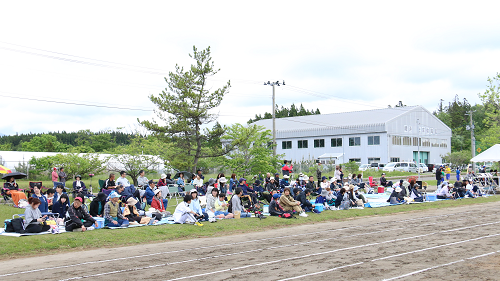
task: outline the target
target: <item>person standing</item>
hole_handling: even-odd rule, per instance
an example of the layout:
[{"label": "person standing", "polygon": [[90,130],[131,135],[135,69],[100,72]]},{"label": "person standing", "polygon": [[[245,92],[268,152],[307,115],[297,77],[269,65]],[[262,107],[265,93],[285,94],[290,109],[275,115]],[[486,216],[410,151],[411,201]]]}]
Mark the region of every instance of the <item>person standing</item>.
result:
[{"label": "person standing", "polygon": [[284,160],[284,165],[283,163],[282,170],[283,176],[289,176],[293,168],[293,165],[288,165],[288,160]]},{"label": "person standing", "polygon": [[461,171],[459,167],[457,167],[456,172],[456,181],[460,181],[460,177]]},{"label": "person standing", "polygon": [[448,166],[446,166],[445,171],[446,176],[446,180],[449,181],[451,177],[451,168]]},{"label": "person standing", "polygon": [[436,170],[435,179],[436,177],[437,185],[438,189],[441,183],[441,173],[442,165],[440,168],[439,166]]},{"label": "person standing", "polygon": [[60,169],[60,172],[58,173],[59,181],[60,182],[65,186],[65,183],[67,179],[67,175],[64,171],[64,169],[62,166]]},{"label": "person standing", "polygon": [[55,185],[56,182],[58,182],[58,176],[57,169],[58,168],[54,167],[51,175],[52,177],[52,181]]}]

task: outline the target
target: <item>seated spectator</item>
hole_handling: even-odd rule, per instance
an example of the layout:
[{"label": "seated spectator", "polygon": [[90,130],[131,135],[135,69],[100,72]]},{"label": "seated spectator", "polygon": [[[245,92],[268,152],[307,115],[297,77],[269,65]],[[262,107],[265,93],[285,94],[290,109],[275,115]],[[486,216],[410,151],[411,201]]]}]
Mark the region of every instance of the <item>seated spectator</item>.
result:
[{"label": "seated spectator", "polygon": [[297,200],[297,196],[303,191],[302,188],[298,187],[294,187],[296,188],[293,188],[293,190],[291,190],[292,196],[295,200]]},{"label": "seated spectator", "polygon": [[227,180],[223,175],[222,177],[218,179],[218,189],[219,189],[221,193],[226,193],[228,188],[227,184]]},{"label": "seated spectator", "polygon": [[225,200],[226,193],[221,193],[218,195],[218,199],[215,202],[215,217],[219,218],[228,219],[233,218],[233,214],[228,212],[228,204]]},{"label": "seated spectator", "polygon": [[268,191],[267,193],[261,185],[261,181],[257,179],[254,184],[253,189],[257,196],[257,199],[262,200],[266,200],[267,202],[271,202],[272,198],[272,197]]},{"label": "seated spectator", "polygon": [[129,224],[128,219],[123,216],[120,206],[119,201],[120,196],[117,192],[112,192],[109,196],[109,201],[105,204],[104,209],[105,226],[110,227],[127,227]]},{"label": "seated spectator", "polygon": [[327,187],[326,189],[322,191],[322,195],[325,199],[325,205],[329,206],[330,207],[334,207],[335,205],[335,201],[337,197],[336,197],[330,187]]},{"label": "seated spectator", "polygon": [[411,184],[407,181],[403,181],[402,185],[400,185],[401,190],[401,194],[403,197],[407,197],[410,193],[411,190],[410,189]]},{"label": "seated spectator", "polygon": [[79,231],[94,230],[94,224],[97,228],[97,223],[95,219],[91,217],[89,213],[82,207],[83,203],[83,197],[76,197],[73,203],[68,210],[68,215],[65,220],[65,227],[66,231],[71,231],[75,232]]},{"label": "seated spectator", "polygon": [[254,206],[258,208],[258,200],[256,192],[251,188],[247,185],[246,180],[245,178],[240,178],[238,187],[242,188],[243,192],[243,196],[241,197],[247,197],[250,201],[250,205]]},{"label": "seated spectator", "polygon": [[269,193],[270,192],[273,190],[279,190],[276,187],[275,181],[274,177],[272,177],[269,179],[269,183],[266,184],[266,189]]},{"label": "seated spectator", "polygon": [[[146,203],[151,206],[153,198],[155,195],[154,191],[158,188],[155,186],[155,182],[153,180],[149,180],[148,185],[145,191],[143,198],[146,199]],[[166,209],[168,205],[168,199],[164,198],[166,199],[162,199],[163,204],[165,208]]]},{"label": "seated spectator", "polygon": [[47,198],[48,210],[51,211],[53,206],[54,200],[55,189],[51,188],[47,189],[45,196]]},{"label": "seated spectator", "polygon": [[337,197],[335,201],[335,206],[336,208],[340,208],[342,201],[349,200],[349,197],[346,191],[346,187],[345,189],[344,187],[340,189],[338,195],[337,193]]},{"label": "seated spectator", "polygon": [[48,201],[46,197],[41,193],[41,187],[40,187],[37,185],[35,185],[33,189],[33,193],[31,197],[34,198],[38,199],[40,202],[38,205],[38,207],[41,213],[45,213],[48,212]]},{"label": "seated spectator", "polygon": [[354,186],[354,189],[353,189],[355,197],[362,200],[363,202],[363,204],[368,202],[368,201],[364,195],[360,192],[359,191],[360,188],[358,186]]},{"label": "seated spectator", "polygon": [[59,218],[65,218],[66,216],[66,212],[68,211],[69,207],[69,198],[67,194],[62,194],[59,198],[53,205],[52,209],[52,213],[56,213],[59,214]]},{"label": "seated spectator", "polygon": [[453,187],[453,184],[450,183],[450,184],[443,186],[437,194],[437,199],[449,199],[454,198],[455,194],[456,193],[452,191]]},{"label": "seated spectator", "polygon": [[103,190],[107,190],[107,192],[103,192],[108,195],[109,195],[110,192],[116,188],[115,178],[115,174],[113,173],[112,172],[109,176],[109,177],[105,182],[103,188]]},{"label": "seated spectator", "polygon": [[208,214],[205,212],[203,212],[201,207],[199,198],[198,197],[198,193],[196,189],[193,189],[189,191],[192,198],[191,204],[189,205],[190,209],[194,211],[196,213],[201,216],[203,216],[203,220],[206,220],[206,222],[209,218]]},{"label": "seated spectator", "polygon": [[158,187],[162,186],[166,186],[168,185],[166,181],[166,176],[167,178],[166,174],[162,173],[164,174],[161,174],[160,178],[157,185]]},{"label": "seated spectator", "polygon": [[232,204],[232,208],[231,212],[233,213],[234,218],[247,217],[252,216],[248,213],[243,211],[243,207],[241,203],[241,198],[243,195],[243,190],[239,186],[235,188],[235,192],[231,199]]},{"label": "seated spectator", "polygon": [[[327,188],[328,186],[329,188],[331,183],[328,181],[326,176],[323,176],[321,180],[322,180],[319,187],[321,190],[321,192]],[[320,194],[319,192],[318,194]]]},{"label": "seated spectator", "polygon": [[203,180],[200,175],[196,175],[196,179],[193,182],[193,186],[194,184],[195,188],[199,188],[203,186]]},{"label": "seated spectator", "polygon": [[185,183],[184,175],[183,173],[179,173],[179,177],[176,182],[176,183],[178,186],[178,190],[179,192],[183,192],[185,190],[183,190]]},{"label": "seated spectator", "polygon": [[282,180],[281,180],[279,185],[280,189],[281,190],[282,190],[286,187],[289,187],[290,185],[289,181],[289,177],[288,175],[284,175]]},{"label": "seated spectator", "polygon": [[24,218],[25,232],[28,233],[38,233],[50,230],[50,225],[46,225],[45,221],[47,217],[47,215],[42,216],[40,209],[41,202],[38,198],[34,197],[30,197],[27,202],[31,205],[25,208]]},{"label": "seated spectator", "polygon": [[397,204],[402,203],[405,201],[403,196],[401,187],[396,187],[391,194],[388,200],[386,201],[392,204]]},{"label": "seated spectator", "polygon": [[92,217],[103,217],[104,207],[104,206],[106,203],[106,194],[100,191],[90,204],[89,212]]},{"label": "seated spectator", "polygon": [[280,190],[280,186],[281,182],[279,176],[280,174],[279,173],[275,173],[274,182],[275,186],[276,184],[276,189]]},{"label": "seated spectator", "polygon": [[411,192],[409,197],[414,201],[417,202],[423,202],[423,196],[418,190],[420,186],[416,183],[415,184]]},{"label": "seated spectator", "polygon": [[190,223],[195,223],[200,226],[204,226],[198,220],[202,218],[204,216],[199,216],[199,215],[189,208],[189,206],[191,203],[192,198],[189,194],[184,196],[184,201],[179,204],[176,207],[174,214],[173,213],[174,222],[179,224]]},{"label": "seated spectator", "polygon": [[129,187],[131,185],[128,179],[126,178],[127,174],[125,171],[121,171],[120,174],[120,176],[116,182],[117,185],[122,185],[124,187]]},{"label": "seated spectator", "polygon": [[279,216],[284,214],[285,212],[283,208],[279,205],[280,194],[276,193],[273,195],[273,199],[270,203],[269,208],[269,212],[271,216]]},{"label": "seated spectator", "polygon": [[165,181],[167,185],[170,184],[175,184],[175,182],[172,178],[171,180],[171,175],[172,174],[168,173],[166,175]]},{"label": "seated spectator", "polygon": [[301,202],[299,201],[294,200],[292,196],[290,194],[290,189],[285,187],[283,195],[280,198],[280,206],[286,211],[295,211],[299,213],[299,216],[306,217],[308,216],[303,210],[300,205],[301,205]]},{"label": "seated spectator", "polygon": [[380,179],[380,185],[384,186],[385,187],[391,187],[393,185],[392,181],[387,181],[386,177],[385,179],[386,174],[384,173],[382,173],[382,175]]},{"label": "seated spectator", "polygon": [[361,207],[362,203],[357,201],[360,200],[355,194],[354,191],[355,186],[351,184],[350,186],[349,184],[349,188],[350,189],[346,190],[350,201],[350,207]]},{"label": "seated spectator", "polygon": [[148,185],[149,180],[145,176],[145,172],[144,170],[140,170],[139,173],[139,177],[137,179],[137,184],[139,188],[143,189],[147,187]]},{"label": "seated spectator", "polygon": [[56,191],[53,198],[53,202],[54,202],[58,201],[59,197],[63,194],[65,194],[67,195],[66,191],[63,185],[62,184],[58,184],[60,185],[57,185],[55,191]]},{"label": "seated spectator", "polygon": [[8,177],[6,184],[3,186],[8,189],[4,192],[11,197],[13,201],[15,206],[19,206],[19,200],[24,199],[28,199],[23,191],[19,191],[19,187],[17,183],[16,182],[14,177],[10,177],[9,179]]},{"label": "seated spectator", "polygon": [[312,176],[310,176],[308,181],[306,185],[306,189],[309,189],[310,191],[315,193],[315,195],[316,195],[320,194],[322,190],[321,189],[320,187],[317,187],[314,181],[314,177]]},{"label": "seated spectator", "polygon": [[311,190],[306,188],[304,192],[300,193],[297,197],[297,201],[299,201],[302,209],[303,210],[306,212],[309,212],[314,210],[314,206],[312,204],[307,198],[307,196],[310,196],[312,192],[311,191]]},{"label": "seated spectator", "polygon": [[472,181],[464,180],[464,182],[466,186],[466,190],[471,193],[472,193],[474,197],[482,196],[481,195],[481,193],[478,187],[472,185]]},{"label": "seated spectator", "polygon": [[76,175],[75,177],[75,181],[73,183],[73,190],[75,193],[79,193],[84,194],[84,195],[89,197],[93,197],[95,195],[90,194],[83,181],[81,181],[81,177],[80,175]]},{"label": "seated spectator", "polygon": [[129,224],[134,225],[140,224],[141,222],[142,217],[140,216],[138,211],[135,205],[139,202],[138,201],[132,197],[131,197],[127,199],[126,205],[124,209],[123,216],[127,218],[129,222]]},{"label": "seated spectator", "polygon": [[210,194],[207,194],[206,199],[206,209],[210,222],[215,216],[215,201],[217,200],[219,192],[217,188],[212,188]]},{"label": "seated spectator", "polygon": [[164,217],[171,215],[170,212],[166,211],[166,207],[163,203],[161,189],[157,189],[154,191],[155,195],[152,200],[151,206],[155,211],[152,212],[152,214],[155,218],[155,219],[159,221],[160,220]]},{"label": "seated spectator", "polygon": [[352,174],[352,178],[350,179],[349,184],[356,185],[360,184],[359,183],[359,181],[356,175],[357,174]]}]

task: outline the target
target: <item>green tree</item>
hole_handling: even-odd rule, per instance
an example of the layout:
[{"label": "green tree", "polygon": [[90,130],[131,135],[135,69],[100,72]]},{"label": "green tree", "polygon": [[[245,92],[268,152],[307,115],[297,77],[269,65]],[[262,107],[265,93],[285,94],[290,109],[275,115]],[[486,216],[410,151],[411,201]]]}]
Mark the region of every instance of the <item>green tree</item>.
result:
[{"label": "green tree", "polygon": [[29,162],[30,166],[30,173],[39,174],[46,174],[50,177],[50,172],[53,167],[64,167],[69,179],[78,174],[87,179],[89,173],[98,174],[103,172],[106,168],[104,164],[106,163],[108,159],[98,154],[84,154],[80,155],[75,153],[68,153],[66,154],[58,154],[51,156],[39,157],[41,158],[32,157]]},{"label": "green tree", "polygon": [[137,185],[137,179],[139,175],[139,171],[142,170],[146,171],[147,173],[152,172],[157,173],[158,167],[164,162],[163,153],[169,149],[167,145],[156,138],[152,137],[147,138],[137,135],[132,140],[129,145],[116,147],[108,153],[113,154],[109,160],[108,168],[110,170],[119,172],[123,170],[131,177],[135,185]]},{"label": "green tree", "polygon": [[83,147],[90,147],[93,151],[100,152],[111,149],[117,146],[115,137],[111,136],[111,131],[107,131],[96,133],[94,133],[89,130],[79,130],[78,133],[78,137],[75,141],[78,146]]},{"label": "green tree", "polygon": [[344,174],[349,175],[351,175],[355,173],[358,173],[359,169],[359,165],[358,163],[354,161],[350,161],[350,162],[344,164],[342,168],[343,168],[343,170]]},{"label": "green tree", "polygon": [[451,163],[452,165],[459,166],[466,165],[470,162],[471,156],[471,152],[467,150],[461,150],[463,151],[459,151],[448,153],[442,157],[445,163]]},{"label": "green tree", "polygon": [[11,151],[12,149],[12,144],[10,143],[3,143],[5,144],[0,144],[0,151]]},{"label": "green tree", "polygon": [[26,142],[21,142],[22,151],[43,152],[65,152],[71,147],[58,141],[56,137],[48,134],[44,134],[42,135],[33,137],[30,141]]},{"label": "green tree", "polygon": [[483,123],[486,127],[484,134],[480,137],[481,143],[489,147],[500,142],[500,73],[496,73],[498,74],[492,78],[488,78],[489,84],[485,92],[479,95],[483,103],[485,117]]},{"label": "green tree", "polygon": [[[187,71],[176,65],[176,72],[169,72],[169,77],[165,79],[168,87],[157,96],[151,95],[150,100],[158,107],[156,111],[157,117],[165,123],[161,125],[155,121],[142,121],[138,120],[140,124],[158,136],[173,144],[174,158],[181,158],[178,168],[189,166],[195,173],[199,159],[217,157],[225,154],[229,151],[220,146],[204,147],[207,143],[213,143],[221,137],[225,131],[223,127],[216,125],[211,129],[205,126],[217,120],[217,115],[210,113],[211,110],[219,106],[224,96],[229,90],[231,82],[227,82],[223,87],[211,92],[206,80],[215,75],[220,70],[215,68],[211,56],[210,47],[200,52],[193,46],[193,54],[189,56],[196,61]],[[178,160],[172,158],[171,162]]]},{"label": "green tree", "polygon": [[264,126],[258,126],[254,124],[247,127],[240,124],[236,124],[227,128],[227,134],[222,137],[224,144],[231,145],[234,149],[223,158],[223,166],[228,169],[233,173],[244,176],[257,174],[266,171],[277,171],[280,166],[280,161],[285,155],[273,156],[273,151],[269,144],[272,143],[271,130],[264,130]]}]

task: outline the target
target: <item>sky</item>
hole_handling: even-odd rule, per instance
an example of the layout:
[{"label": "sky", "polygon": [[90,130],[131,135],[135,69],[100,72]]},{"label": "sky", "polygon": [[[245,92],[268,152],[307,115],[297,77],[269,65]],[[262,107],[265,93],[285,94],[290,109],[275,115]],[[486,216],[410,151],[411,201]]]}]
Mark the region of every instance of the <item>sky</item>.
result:
[{"label": "sky", "polygon": [[219,122],[226,125],[244,123],[256,115],[272,111],[272,86],[263,85],[265,81],[285,81],[285,85],[276,88],[276,103],[280,106],[302,103],[307,110],[319,108],[322,113],[331,113],[382,108],[402,102],[407,105],[421,105],[433,112],[441,99],[449,103],[455,95],[468,99],[471,104],[480,103],[478,94],[485,91],[488,79],[500,71],[500,19],[497,15],[500,1],[459,2],[455,1],[206,1],[3,1],[0,5],[0,108],[3,120],[0,124],[0,135],[57,131],[75,131],[89,129],[93,131],[121,129],[130,132],[141,129],[136,120],[155,120],[154,105],[148,97],[159,93],[167,86],[164,79],[177,65],[187,67],[195,61],[188,57],[195,45],[198,49],[211,48],[213,61],[220,72],[208,82],[212,90],[231,80],[231,89],[214,113],[219,114]]}]

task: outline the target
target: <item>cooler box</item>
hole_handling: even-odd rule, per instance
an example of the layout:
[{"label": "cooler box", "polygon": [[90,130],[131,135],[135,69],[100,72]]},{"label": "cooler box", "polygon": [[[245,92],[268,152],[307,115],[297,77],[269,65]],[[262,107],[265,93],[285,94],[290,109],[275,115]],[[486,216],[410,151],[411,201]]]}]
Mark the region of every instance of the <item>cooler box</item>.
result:
[{"label": "cooler box", "polygon": [[315,203],[315,200],[309,200],[312,205],[316,204]]},{"label": "cooler box", "polygon": [[429,201],[435,201],[437,200],[437,196],[436,194],[432,194],[428,193],[426,196],[426,200]]},{"label": "cooler box", "polygon": [[97,225],[96,229],[99,229],[104,227],[104,223],[105,219],[100,217],[94,217],[95,221],[96,219]]},{"label": "cooler box", "polygon": [[322,204],[314,204],[316,210],[320,211],[321,213],[324,209],[324,205]]},{"label": "cooler box", "polygon": [[269,205],[263,205],[263,213],[269,213]]},{"label": "cooler box", "polygon": [[378,189],[378,193],[381,194],[385,193],[385,187],[381,186],[379,186]]}]

